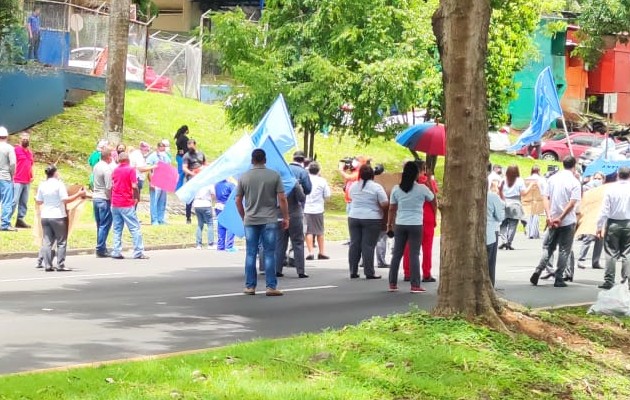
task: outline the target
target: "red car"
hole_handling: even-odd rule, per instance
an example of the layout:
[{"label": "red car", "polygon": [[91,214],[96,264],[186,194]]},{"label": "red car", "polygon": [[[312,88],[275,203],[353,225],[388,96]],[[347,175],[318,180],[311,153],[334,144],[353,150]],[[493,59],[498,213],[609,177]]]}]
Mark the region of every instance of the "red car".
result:
[{"label": "red car", "polygon": [[[571,154],[565,133],[559,133],[541,142],[541,159],[548,161],[558,161]],[[595,146],[599,146],[604,139],[603,135],[595,133],[583,132],[571,132],[570,137],[574,158],[579,158],[581,154],[591,147]],[[524,146],[517,154],[525,156],[527,155],[528,146]],[[534,158],[538,157],[534,148],[529,155]]]}]

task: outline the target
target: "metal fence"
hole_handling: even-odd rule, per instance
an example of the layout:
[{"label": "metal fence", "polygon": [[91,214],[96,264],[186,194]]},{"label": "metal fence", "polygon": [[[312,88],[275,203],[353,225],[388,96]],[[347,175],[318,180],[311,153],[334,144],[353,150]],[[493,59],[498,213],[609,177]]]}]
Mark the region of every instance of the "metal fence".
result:
[{"label": "metal fence", "polygon": [[[147,74],[153,73],[160,77],[170,80],[173,88],[173,93],[190,98],[200,99],[200,95],[199,90],[201,82],[201,72],[202,56],[201,47],[196,37],[192,38],[182,35],[158,31],[150,35],[147,53]],[[147,89],[151,90],[153,89],[148,82]]]}]

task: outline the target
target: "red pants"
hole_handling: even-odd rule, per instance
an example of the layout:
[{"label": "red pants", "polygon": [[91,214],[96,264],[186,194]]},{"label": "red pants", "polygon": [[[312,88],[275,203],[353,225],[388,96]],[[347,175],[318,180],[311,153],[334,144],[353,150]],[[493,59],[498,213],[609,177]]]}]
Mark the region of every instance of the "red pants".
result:
[{"label": "red pants", "polygon": [[[421,246],[422,250],[422,261],[421,266],[423,279],[431,277],[432,259],[432,249],[434,236],[434,232],[436,224],[429,221],[427,224],[423,225],[422,242]],[[409,249],[406,245],[403,256],[403,269],[405,278],[410,278],[411,275],[410,270]]]}]

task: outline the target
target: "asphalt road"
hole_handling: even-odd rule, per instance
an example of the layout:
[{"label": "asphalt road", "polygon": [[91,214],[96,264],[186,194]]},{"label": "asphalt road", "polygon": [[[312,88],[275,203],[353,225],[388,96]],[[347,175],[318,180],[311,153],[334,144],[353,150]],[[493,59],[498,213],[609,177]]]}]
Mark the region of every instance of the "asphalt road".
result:
[{"label": "asphalt road", "polygon": [[[92,256],[69,256],[66,265],[74,271],[48,273],[35,269],[34,259],[0,261],[0,373],[7,373],[158,354],[211,347],[262,337],[280,337],[352,324],[373,316],[407,311],[412,305],[429,310],[436,304],[437,283],[424,284],[428,291],[422,294],[409,294],[407,284],[401,281],[399,293],[387,293],[387,280],[348,279],[346,246],[332,244],[328,246],[332,260],[307,262],[308,279],[298,279],[294,270],[288,268],[278,287],[286,292],[284,297],[242,296],[244,251],[230,254],[207,250],[184,249],[149,252],[150,260],[123,260],[97,259]],[[552,281],[541,281],[540,287],[533,287],[527,282],[540,255],[541,240],[525,240],[520,233],[513,251],[500,251],[497,288],[500,296],[533,307],[565,305],[594,301],[604,273],[600,270],[576,270],[576,281],[565,289],[552,288]],[[437,245],[434,258],[439,259]],[[385,278],[388,269],[380,271]],[[259,288],[264,288],[264,281],[259,282]]]}]

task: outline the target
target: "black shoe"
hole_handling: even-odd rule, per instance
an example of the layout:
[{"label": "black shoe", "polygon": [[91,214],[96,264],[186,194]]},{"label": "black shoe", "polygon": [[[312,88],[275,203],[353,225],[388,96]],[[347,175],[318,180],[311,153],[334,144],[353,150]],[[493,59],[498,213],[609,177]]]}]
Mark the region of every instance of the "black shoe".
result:
[{"label": "black shoe", "polygon": [[351,274],[350,277],[351,279],[355,279],[360,278],[360,275],[358,274]]},{"label": "black shoe", "polygon": [[56,270],[53,268],[46,268],[45,271],[48,272],[52,272]]},{"label": "black shoe", "polygon": [[26,223],[22,220],[24,219],[17,219],[15,225],[16,228],[25,228],[27,229],[32,227]]},{"label": "black shoe", "polygon": [[530,278],[530,281],[532,285],[537,286],[540,277],[540,273],[538,272],[534,272]]},{"label": "black shoe", "polygon": [[540,279],[545,280],[546,280],[554,276],[554,273],[549,273],[545,274],[546,275],[540,277]]},{"label": "black shoe", "polygon": [[97,251],[96,256],[98,258],[111,258],[111,254],[109,252],[103,253],[98,253]]},{"label": "black shoe", "polygon": [[310,260],[314,260],[314,256],[312,255],[308,255],[310,256],[305,257],[305,260],[310,261]]},{"label": "black shoe", "polygon": [[187,219],[186,222],[186,224],[191,224],[192,223],[191,219]]},{"label": "black shoe", "polygon": [[573,282],[573,277],[571,276],[565,276],[563,279],[563,281],[566,281],[564,282],[568,281]]},{"label": "black shoe", "polygon": [[326,260],[330,259],[330,257],[326,255],[320,254],[317,256],[318,261],[319,260]]},{"label": "black shoe", "polygon": [[43,265],[39,264],[36,266],[36,269],[42,269],[43,267]]},{"label": "black shoe", "polygon": [[111,256],[111,258],[121,260],[125,258],[123,255],[119,254],[120,255]]},{"label": "black shoe", "polygon": [[436,279],[433,277],[431,276],[427,278],[422,278],[422,282],[436,282]]},{"label": "black shoe", "polygon": [[514,248],[510,245],[512,244],[506,246],[507,251],[508,250],[514,250]]},{"label": "black shoe", "polygon": [[298,278],[309,278],[309,275],[305,274],[300,274],[299,273]]},{"label": "black shoe", "polygon": [[612,289],[613,285],[609,283],[605,283],[603,284],[598,286],[598,288],[607,290]]},{"label": "black shoe", "polygon": [[562,280],[556,280],[554,284],[554,287],[567,287],[568,285]]},{"label": "black shoe", "polygon": [[56,271],[61,272],[68,272],[72,271],[71,269],[67,268],[66,269],[63,265],[62,267],[58,267],[57,266]]},{"label": "black shoe", "polygon": [[369,280],[381,279],[382,277],[379,275],[373,275],[371,276],[366,276],[366,279]]},{"label": "black shoe", "polygon": [[505,244],[500,245],[499,248],[500,249],[505,249],[507,248],[507,244],[503,243]]},{"label": "black shoe", "polygon": [[391,266],[387,264],[380,264],[376,267],[379,268],[388,268]]},{"label": "black shoe", "polygon": [[284,274],[282,273],[277,272],[276,275],[276,277],[284,277]]},{"label": "black shoe", "polygon": [[593,263],[592,269],[604,269],[604,267],[603,267],[598,263],[594,264]]}]

